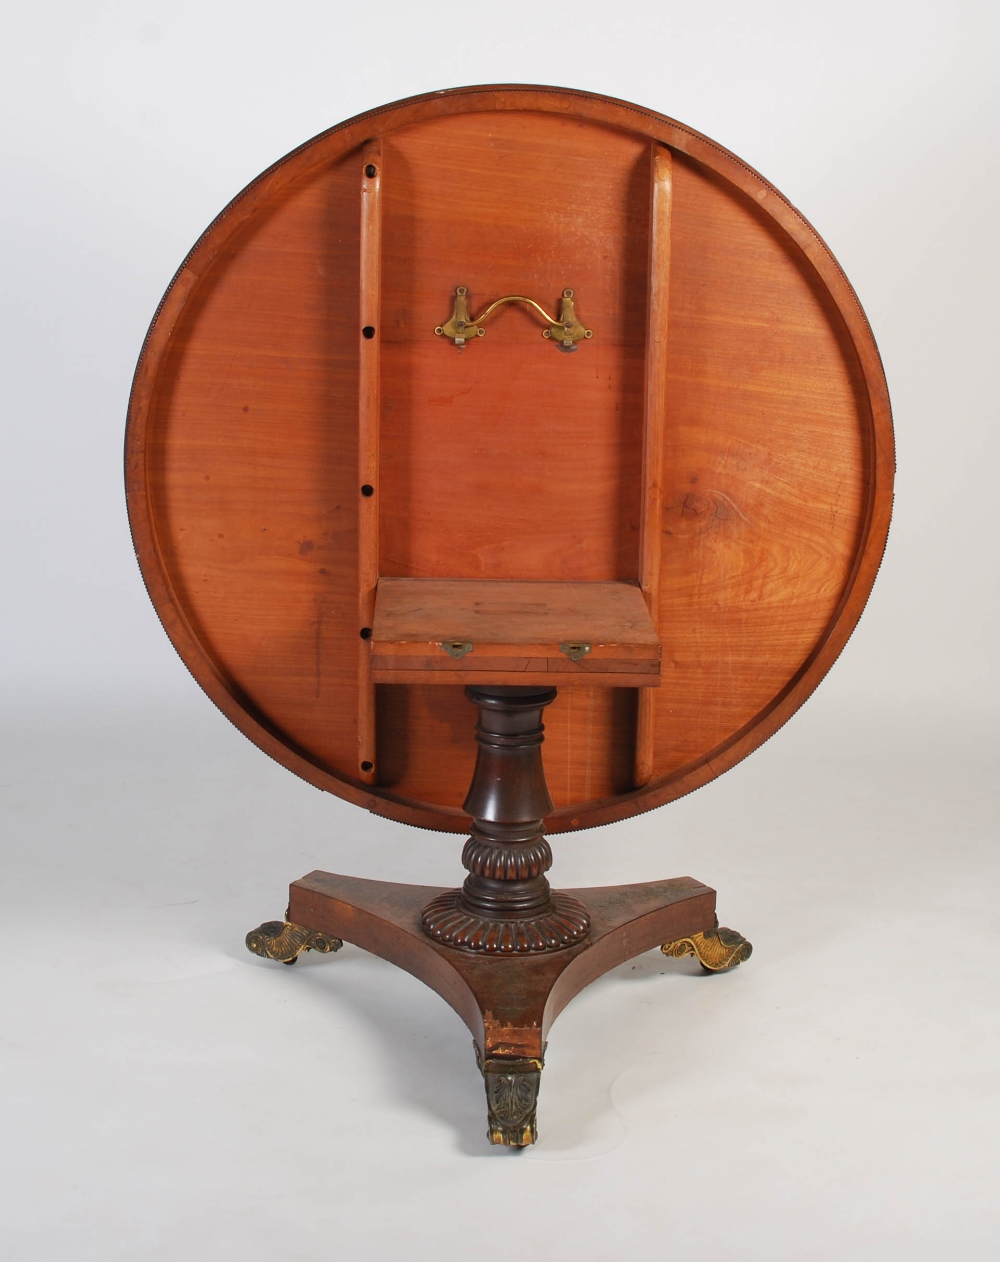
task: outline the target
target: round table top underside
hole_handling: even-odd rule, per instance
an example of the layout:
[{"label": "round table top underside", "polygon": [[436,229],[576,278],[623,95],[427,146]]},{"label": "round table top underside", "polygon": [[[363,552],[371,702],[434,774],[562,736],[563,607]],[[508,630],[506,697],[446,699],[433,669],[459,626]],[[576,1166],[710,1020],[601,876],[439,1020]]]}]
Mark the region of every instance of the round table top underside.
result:
[{"label": "round table top underside", "polygon": [[[132,533],[150,596],[178,652],[211,699],[264,751],[313,784],[402,822],[459,832],[475,753],[475,712],[459,687],[389,684],[377,688],[378,783],[358,777],[358,655],[367,650],[358,628],[359,161],[366,141],[379,140],[382,184],[379,567],[382,576],[635,582],[639,548],[651,145],[667,145],[672,156],[666,424],[659,618],[663,676],[654,701],[653,779],[638,790],[633,783],[637,690],[566,686],[546,713],[545,769],[555,806],[549,831],[593,826],[650,809],[708,782],[757,747],[800,706],[829,668],[858,620],[878,569],[888,527],[893,467],[891,420],[882,367],[865,317],[839,266],[808,223],[761,177],[713,142],[658,114],[587,93],[507,86],[430,94],[349,121],[302,146],[252,183],[209,228],[180,268],[153,322],[135,374],[125,461]],[[481,341],[460,353],[432,330],[451,314],[455,285],[466,284],[475,311],[504,293],[526,293],[553,307],[568,285],[594,338],[572,355],[558,355],[525,308],[506,307]]]}]

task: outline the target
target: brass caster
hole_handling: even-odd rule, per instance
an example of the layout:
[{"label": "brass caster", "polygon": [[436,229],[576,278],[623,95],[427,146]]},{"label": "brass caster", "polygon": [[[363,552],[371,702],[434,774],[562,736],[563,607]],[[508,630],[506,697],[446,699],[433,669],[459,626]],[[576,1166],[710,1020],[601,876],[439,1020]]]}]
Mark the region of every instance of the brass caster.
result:
[{"label": "brass caster", "polygon": [[728,928],[720,927],[705,933],[696,933],[684,938],[664,944],[661,948],[664,955],[677,958],[695,956],[705,971],[714,972],[727,971],[746,961],[752,953],[752,945],[742,935]]},{"label": "brass caster", "polygon": [[341,949],[343,941],[286,921],[274,921],[265,923],[248,933],[245,939],[247,948],[256,955],[290,965],[295,963],[300,953],[309,950],[315,950],[322,953],[331,953]]}]

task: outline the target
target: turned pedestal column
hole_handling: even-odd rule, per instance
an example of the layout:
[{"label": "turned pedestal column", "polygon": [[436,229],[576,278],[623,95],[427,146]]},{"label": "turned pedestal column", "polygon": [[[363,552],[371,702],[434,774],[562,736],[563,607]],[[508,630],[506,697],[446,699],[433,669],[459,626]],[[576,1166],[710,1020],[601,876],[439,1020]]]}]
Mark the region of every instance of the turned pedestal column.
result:
[{"label": "turned pedestal column", "polygon": [[464,807],[474,820],[461,859],[469,874],[461,890],[443,893],[428,904],[421,919],[425,930],[435,940],[456,948],[478,952],[510,954],[562,949],[585,940],[591,926],[588,911],[577,899],[552,891],[545,875],[552,863],[552,851],[544,835],[544,818],[552,809],[541,757],[544,728],[541,711],[557,697],[555,687],[468,687],[465,693],[478,708],[476,767]]}]

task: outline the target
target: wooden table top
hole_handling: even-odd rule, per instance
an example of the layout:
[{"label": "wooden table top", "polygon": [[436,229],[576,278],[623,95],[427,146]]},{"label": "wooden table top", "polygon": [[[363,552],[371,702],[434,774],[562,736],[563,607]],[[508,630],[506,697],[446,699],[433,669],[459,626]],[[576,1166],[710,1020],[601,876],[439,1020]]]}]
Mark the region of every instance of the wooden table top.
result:
[{"label": "wooden table top", "polygon": [[[474,757],[474,712],[459,687],[401,680],[386,663],[385,610],[373,633],[377,585],[401,582],[620,585],[642,593],[656,645],[621,649],[658,666],[658,689],[576,680],[546,711],[545,767],[555,805],[550,831],[600,824],[660,805],[712,779],[758,746],[800,706],[833,663],[862,612],[882,555],[892,506],[893,446],[887,388],[868,322],[843,272],[814,230],[766,180],[714,142],[655,112],[580,91],[507,86],[434,93],[375,110],[310,140],[253,181],[212,224],[182,264],[155,316],[138,365],[129,412],[126,461],[130,521],[144,579],[171,641],[208,696],[262,749],[311,783],[391,818],[458,832]],[[474,320],[501,296],[531,298],[498,306],[461,351],[440,329],[454,316],[459,286]],[[564,355],[551,333],[567,288],[584,336]]]}]

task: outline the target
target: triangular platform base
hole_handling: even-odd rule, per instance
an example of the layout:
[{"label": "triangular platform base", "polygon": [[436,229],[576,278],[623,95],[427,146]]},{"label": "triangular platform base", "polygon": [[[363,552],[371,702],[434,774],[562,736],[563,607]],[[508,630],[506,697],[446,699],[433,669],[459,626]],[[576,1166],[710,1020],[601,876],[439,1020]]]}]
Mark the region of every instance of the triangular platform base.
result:
[{"label": "triangular platform base", "polygon": [[619,964],[657,946],[674,955],[692,954],[713,972],[736,965],[750,955],[750,944],[730,930],[716,930],[715,891],[688,877],[641,884],[564,891],[587,907],[592,925],[586,940],[564,949],[525,954],[486,954],[435,942],[422,928],[422,911],[443,889],[334,875],[317,871],[292,884],[286,922],[269,922],[247,936],[247,946],[257,954],[291,964],[302,950],[333,951],[346,940],[403,968],[436,991],[460,1015],[472,1032],[486,1086],[490,1142],[520,1147],[536,1140],[535,1108],[548,1030],[557,1015],[584,987]]}]

